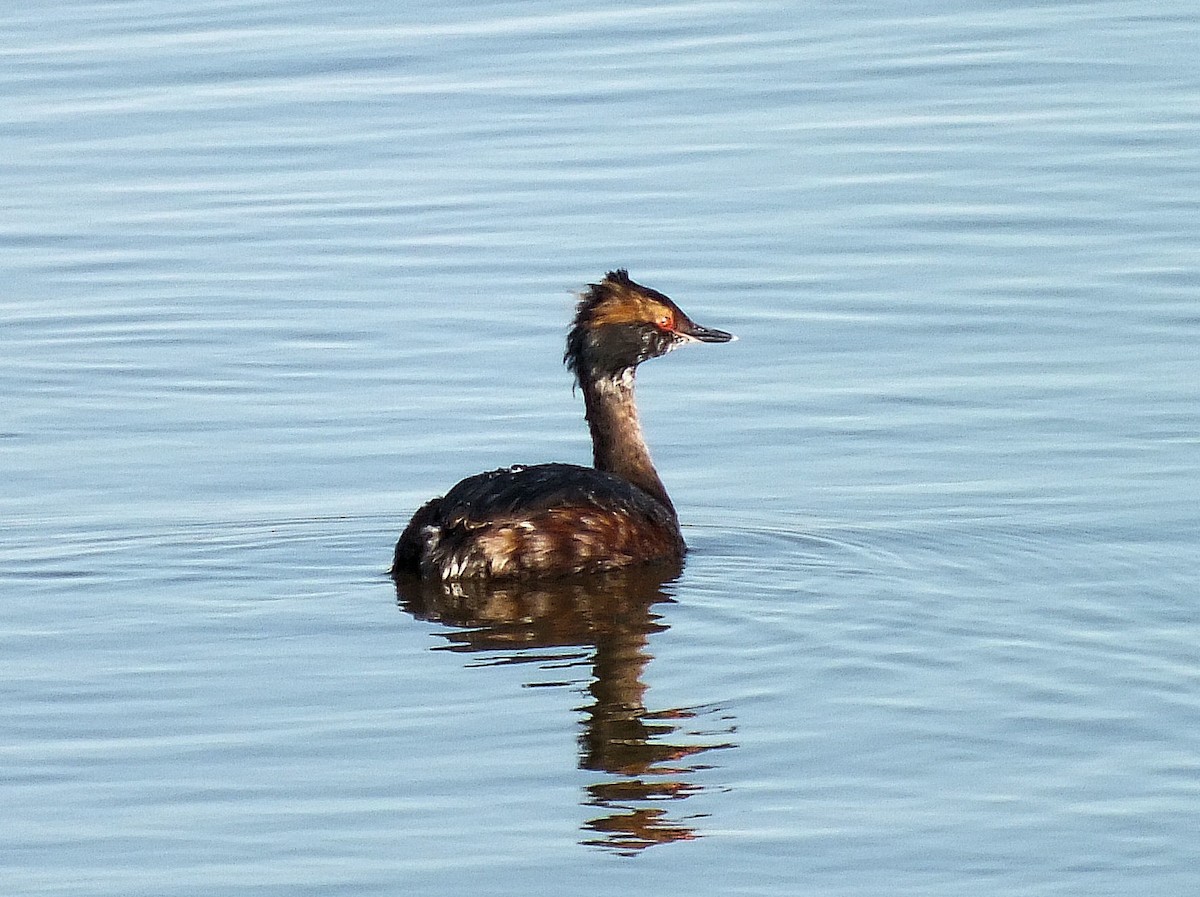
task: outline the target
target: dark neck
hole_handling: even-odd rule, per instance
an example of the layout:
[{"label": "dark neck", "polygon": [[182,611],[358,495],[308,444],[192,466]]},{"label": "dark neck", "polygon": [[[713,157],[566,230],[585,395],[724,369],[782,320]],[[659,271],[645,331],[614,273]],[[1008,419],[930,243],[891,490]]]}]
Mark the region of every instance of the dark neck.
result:
[{"label": "dark neck", "polygon": [[641,428],[634,399],[634,370],[630,368],[613,378],[581,378],[588,422],[593,442],[594,465],[597,469],[615,474],[627,480],[659,501],[674,515],[675,510],[653,465]]}]

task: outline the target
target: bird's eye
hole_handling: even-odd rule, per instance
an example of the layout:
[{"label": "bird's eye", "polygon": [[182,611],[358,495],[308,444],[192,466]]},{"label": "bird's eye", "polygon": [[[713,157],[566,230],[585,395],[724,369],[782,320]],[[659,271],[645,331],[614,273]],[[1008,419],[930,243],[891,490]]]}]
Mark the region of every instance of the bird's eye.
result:
[{"label": "bird's eye", "polygon": [[658,327],[664,330],[673,330],[674,324],[673,315],[669,312],[665,312],[659,315],[655,322]]}]

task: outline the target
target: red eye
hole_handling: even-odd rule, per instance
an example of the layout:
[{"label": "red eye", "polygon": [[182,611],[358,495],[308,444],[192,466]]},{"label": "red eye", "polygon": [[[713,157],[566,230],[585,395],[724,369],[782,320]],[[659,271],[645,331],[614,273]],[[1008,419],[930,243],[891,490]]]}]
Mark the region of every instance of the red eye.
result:
[{"label": "red eye", "polygon": [[674,321],[673,314],[669,312],[665,312],[659,316],[655,322],[657,326],[661,329],[670,331],[674,329]]}]

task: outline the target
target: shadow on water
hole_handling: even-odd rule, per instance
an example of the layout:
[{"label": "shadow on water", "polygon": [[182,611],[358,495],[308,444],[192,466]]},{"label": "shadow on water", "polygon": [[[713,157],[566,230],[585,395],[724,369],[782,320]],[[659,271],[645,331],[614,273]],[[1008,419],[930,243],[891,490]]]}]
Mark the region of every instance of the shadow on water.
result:
[{"label": "shadow on water", "polygon": [[[648,709],[643,675],[653,656],[647,649],[650,637],[667,629],[653,605],[673,601],[664,588],[678,577],[679,568],[656,568],[548,582],[487,582],[431,583],[403,576],[396,583],[399,607],[414,617],[449,627],[440,650],[494,653],[493,664],[529,662],[552,666],[591,661],[590,703],[582,709],[579,768],[607,775],[586,788],[585,805],[601,809],[601,814],[588,822],[582,843],[632,855],[651,845],[696,839],[695,816],[673,816],[663,804],[688,798],[702,789],[688,778],[704,767],[692,758],[713,749],[734,747],[730,741],[711,741],[712,732],[698,733],[685,729],[689,720],[719,712],[712,708]],[[733,725],[724,719],[722,732],[732,732]]]}]

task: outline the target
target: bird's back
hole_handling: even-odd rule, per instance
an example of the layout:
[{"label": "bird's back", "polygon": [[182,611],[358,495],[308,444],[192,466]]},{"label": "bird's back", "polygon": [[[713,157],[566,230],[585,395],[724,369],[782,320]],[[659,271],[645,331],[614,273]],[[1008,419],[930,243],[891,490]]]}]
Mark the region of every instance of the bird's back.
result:
[{"label": "bird's back", "polygon": [[592,468],[563,463],[501,469],[466,478],[442,497],[434,499],[417,511],[396,546],[393,571],[449,580],[473,577],[514,577],[599,572],[638,563],[681,560],[685,548],[674,512],[623,478]]}]

